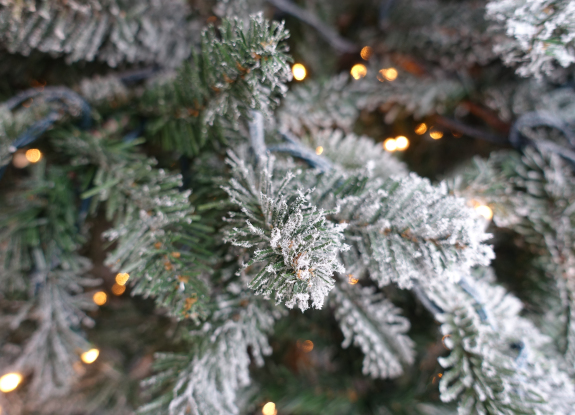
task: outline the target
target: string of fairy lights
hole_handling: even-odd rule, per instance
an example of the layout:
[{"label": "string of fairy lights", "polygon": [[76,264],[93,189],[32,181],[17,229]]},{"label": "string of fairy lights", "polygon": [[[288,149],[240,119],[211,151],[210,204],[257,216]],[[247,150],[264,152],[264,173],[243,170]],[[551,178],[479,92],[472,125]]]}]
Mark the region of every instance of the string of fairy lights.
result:
[{"label": "string of fairy lights", "polygon": [[[384,140],[382,144],[384,149],[389,152],[404,151],[409,147],[410,143],[409,139],[404,135],[400,135],[396,137],[390,137]],[[427,125],[426,123],[421,123],[416,126],[414,131],[416,135],[422,136],[427,133],[430,138],[434,140],[440,140],[444,135],[443,131]],[[376,78],[381,82],[393,82],[399,77],[399,72],[395,67],[381,68],[376,74]],[[350,70],[350,74],[354,80],[359,80],[368,75],[368,69],[363,63],[356,63]],[[292,67],[292,72],[293,76],[296,81],[303,81],[307,76],[307,68],[301,63],[295,63]],[[374,54],[373,49],[369,46],[365,46],[360,50],[360,55],[363,60],[368,61]],[[319,156],[323,151],[323,147],[317,147],[316,152]],[[462,136],[456,132],[452,134],[456,137]]]}]

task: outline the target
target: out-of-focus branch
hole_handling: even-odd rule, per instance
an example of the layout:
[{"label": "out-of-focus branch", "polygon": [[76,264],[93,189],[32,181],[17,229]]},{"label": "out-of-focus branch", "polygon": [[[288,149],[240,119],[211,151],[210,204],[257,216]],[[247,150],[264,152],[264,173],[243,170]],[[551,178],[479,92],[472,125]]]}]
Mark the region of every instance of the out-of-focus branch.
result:
[{"label": "out-of-focus branch", "polygon": [[312,13],[302,8],[288,0],[268,0],[269,3],[280,10],[295,17],[300,20],[315,28],[324,39],[339,53],[353,53],[359,51],[359,47],[352,42],[342,37],[331,27],[327,25]]}]

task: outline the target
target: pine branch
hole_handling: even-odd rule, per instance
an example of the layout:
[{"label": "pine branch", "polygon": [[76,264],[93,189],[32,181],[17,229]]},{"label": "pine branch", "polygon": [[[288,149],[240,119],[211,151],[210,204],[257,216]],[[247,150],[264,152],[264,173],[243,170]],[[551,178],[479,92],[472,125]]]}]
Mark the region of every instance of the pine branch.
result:
[{"label": "pine branch", "polygon": [[487,5],[487,17],[494,21],[498,29],[505,32],[507,36],[500,39],[494,50],[502,57],[504,62],[508,65],[517,67],[516,72],[522,76],[533,76],[540,78],[544,75],[551,76],[556,75],[557,69],[561,67],[566,68],[575,63],[575,56],[573,49],[575,42],[575,36],[572,29],[575,22],[575,12],[570,1],[566,0],[557,0],[534,2],[529,2],[514,0],[490,0]]},{"label": "pine branch", "polygon": [[[283,190],[289,185],[293,175],[288,173],[280,184],[274,183],[273,161],[270,157],[262,171],[255,172],[250,169],[240,160],[230,154],[233,177],[229,186],[223,188],[230,197],[231,203],[240,208],[241,212],[230,212],[230,221],[235,227],[227,232],[225,240],[237,246],[253,250],[253,255],[246,268],[258,264],[257,273],[249,285],[258,293],[268,297],[273,293],[278,302],[285,301],[286,307],[291,308],[296,304],[303,311],[307,309],[310,296],[315,308],[321,308],[325,297],[334,286],[333,271],[344,272],[337,259],[338,252],[347,248],[341,243],[343,226],[330,223],[326,219],[326,212],[319,210],[309,203],[309,192],[298,192],[288,193]],[[254,177],[259,173],[259,178]]]},{"label": "pine branch", "polygon": [[202,33],[201,52],[193,54],[191,63],[183,66],[175,79],[162,82],[147,92],[142,99],[142,112],[153,118],[148,127],[148,135],[159,136],[165,150],[176,150],[185,155],[196,155],[207,142],[224,142],[237,134],[241,120],[251,119],[251,111],[255,109],[262,111],[267,115],[279,103],[279,99],[286,91],[285,82],[291,79],[290,58],[285,54],[287,47],[283,42],[289,35],[281,23],[270,23],[260,14],[251,16],[248,30],[244,30],[241,21],[224,19],[217,31],[211,26]]},{"label": "pine branch", "polygon": [[159,373],[147,380],[145,384],[159,395],[157,399],[139,409],[138,414],[150,414],[165,413],[170,415],[239,414],[236,402],[237,391],[250,383],[248,367],[252,359],[257,366],[263,365],[263,356],[272,353],[266,335],[273,328],[274,316],[270,311],[246,299],[240,300],[222,296],[216,299],[217,305],[215,315],[198,330],[191,333],[194,340],[192,351],[187,354],[158,354],[155,365]]},{"label": "pine branch", "polygon": [[423,0],[403,0],[392,5],[389,11],[389,15],[384,23],[385,36],[383,42],[387,52],[401,53],[409,59],[417,60],[425,67],[429,67],[430,63],[450,71],[464,71],[476,65],[486,66],[496,60],[497,55],[493,51],[494,36],[487,31],[489,24],[485,18],[485,8],[483,2],[471,3],[464,3],[451,1]]},{"label": "pine branch", "polygon": [[210,239],[205,235],[213,230],[209,226],[195,223],[199,219],[189,201],[190,191],[181,191],[182,177],[154,167],[157,162],[133,151],[138,141],[128,143],[84,133],[64,133],[53,138],[54,142],[63,151],[73,155],[72,164],[80,166],[94,166],[91,176],[92,185],[82,195],[83,199],[91,198],[91,210],[95,211],[100,204],[104,202],[108,220],[114,220],[115,226],[104,234],[109,241],[117,242],[117,246],[105,262],[117,271],[130,274],[130,283],[135,285],[134,294],[153,297],[160,306],[167,308],[170,314],[179,318],[191,317],[196,319],[203,314],[203,301],[208,293],[208,286],[202,276],[212,255],[205,245]]},{"label": "pine branch", "polygon": [[9,318],[10,322],[7,332],[17,330],[24,322],[31,321],[36,322],[36,328],[22,340],[21,351],[12,359],[8,368],[22,373],[34,375],[30,385],[30,392],[40,401],[67,393],[78,377],[75,369],[79,361],[79,354],[89,349],[89,345],[81,330],[83,326],[93,326],[93,322],[84,312],[92,309],[96,306],[83,294],[84,287],[98,285],[99,281],[85,277],[91,266],[90,260],[77,254],[83,239],[77,232],[76,221],[77,216],[74,204],[72,187],[64,171],[52,167],[45,178],[34,178],[30,183],[31,191],[5,197],[0,210],[0,258],[2,265],[0,272],[0,295],[8,301],[21,300],[18,313]]},{"label": "pine branch", "polygon": [[448,195],[446,186],[432,187],[428,180],[412,175],[401,178],[373,179],[360,175],[334,173],[321,176],[308,176],[304,185],[316,189],[311,200],[323,209],[339,209],[330,217],[334,221],[347,224],[344,240],[353,248],[342,254],[344,264],[359,275],[367,268],[371,278],[381,286],[394,282],[403,288],[410,288],[414,281],[457,278],[459,274],[476,265],[487,265],[493,256],[492,249],[484,244],[489,235],[485,234],[482,226],[475,213],[466,207],[463,201]]},{"label": "pine branch", "polygon": [[413,349],[414,343],[406,334],[410,327],[409,321],[399,314],[399,310],[395,307],[380,294],[370,287],[348,286],[343,284],[333,289],[333,295],[330,300],[335,308],[335,316],[339,323],[344,336],[342,347],[346,348],[352,343],[361,348],[365,356],[363,363],[363,373],[374,378],[395,378],[403,373],[402,364],[413,364],[415,353]]},{"label": "pine branch", "polygon": [[[532,324],[517,315],[521,309],[519,301],[506,293],[504,289],[481,281],[467,280],[481,303],[477,304],[475,297],[471,302],[468,292],[459,285],[445,284],[425,288],[431,297],[445,312],[436,316],[442,323],[443,342],[452,352],[448,357],[439,359],[440,363],[446,370],[440,381],[441,400],[448,402],[459,398],[459,414],[487,413],[502,414],[569,413],[574,395],[573,386],[566,373],[560,369],[562,361],[549,345],[549,338],[540,334]],[[479,311],[479,306],[486,312],[484,316]],[[549,373],[545,377],[540,373]]]},{"label": "pine branch", "polygon": [[552,277],[554,281],[545,284],[554,286],[554,290],[562,294],[558,301],[567,300],[567,308],[563,311],[566,324],[565,334],[567,355],[570,362],[575,358],[575,323],[570,316],[574,310],[575,277],[571,270],[575,260],[573,241],[575,214],[572,207],[575,202],[575,191],[573,173],[569,166],[558,155],[527,148],[524,155],[505,152],[494,153],[487,162],[476,161],[476,166],[463,174],[460,183],[454,184],[461,194],[471,197],[481,198],[492,207],[495,213],[494,220],[498,226],[512,229],[522,235],[526,241],[536,247],[544,260],[538,262],[544,267],[544,273]]},{"label": "pine branch", "polygon": [[28,56],[34,49],[55,56],[65,56],[68,64],[80,60],[91,61],[98,59],[114,67],[123,62],[136,63],[154,63],[171,67],[176,66],[189,56],[191,45],[190,36],[193,32],[187,20],[191,14],[185,2],[179,0],[145,1],[128,1],[106,0],[99,2],[88,2],[80,0],[74,0],[63,3],[44,0],[37,2],[23,2],[16,0],[4,0],[0,5],[0,45],[12,53],[18,53]]}]

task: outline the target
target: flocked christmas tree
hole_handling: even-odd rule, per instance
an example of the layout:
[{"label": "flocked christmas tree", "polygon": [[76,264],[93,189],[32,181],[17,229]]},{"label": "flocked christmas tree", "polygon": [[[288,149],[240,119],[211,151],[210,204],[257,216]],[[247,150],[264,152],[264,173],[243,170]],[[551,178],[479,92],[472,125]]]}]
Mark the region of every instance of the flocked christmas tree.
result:
[{"label": "flocked christmas tree", "polygon": [[406,1],[177,0],[0,0],[0,383],[0,415],[255,414],[575,414],[575,3],[566,0]]}]

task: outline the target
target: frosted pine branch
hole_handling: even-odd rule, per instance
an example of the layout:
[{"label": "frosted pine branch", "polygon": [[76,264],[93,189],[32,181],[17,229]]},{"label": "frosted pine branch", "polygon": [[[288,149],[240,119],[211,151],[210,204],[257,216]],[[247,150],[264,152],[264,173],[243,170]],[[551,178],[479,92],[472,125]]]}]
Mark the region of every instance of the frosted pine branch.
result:
[{"label": "frosted pine branch", "polygon": [[97,59],[115,67],[122,62],[158,64],[165,66],[175,67],[189,56],[192,44],[192,26],[185,19],[190,16],[190,11],[183,0],[170,0],[152,1],[148,0],[128,1],[106,0],[95,2],[74,0],[63,3],[44,0],[37,2],[23,2],[16,0],[5,0],[0,3],[0,44],[12,53],[19,53],[26,56],[36,50],[56,56],[65,56],[68,63],[81,60],[90,61]]},{"label": "frosted pine branch", "polygon": [[230,221],[235,227],[227,232],[226,240],[237,246],[253,249],[253,256],[246,266],[250,267],[257,264],[257,274],[249,284],[257,293],[267,296],[274,294],[277,301],[284,301],[287,307],[291,308],[296,305],[303,311],[309,307],[308,302],[311,298],[314,308],[321,308],[325,297],[334,285],[333,272],[345,272],[338,259],[338,253],[347,247],[342,243],[344,225],[335,225],[326,220],[326,213],[309,203],[310,193],[299,190],[285,191],[293,177],[290,172],[278,186],[272,178],[273,172],[273,159],[269,160],[266,167],[259,173],[259,179],[255,179],[255,173],[232,155],[231,163],[234,177],[224,189],[229,195],[232,203],[240,208],[241,212],[230,212]]},{"label": "frosted pine branch", "polygon": [[95,323],[85,314],[85,310],[94,310],[95,306],[89,297],[82,294],[84,286],[96,285],[100,282],[83,277],[91,267],[90,261],[84,257],[62,258],[62,262],[56,269],[40,271],[45,273],[45,281],[35,281],[40,286],[33,302],[33,307],[29,311],[27,318],[37,322],[38,327],[24,345],[22,352],[11,368],[26,374],[34,374],[29,387],[39,401],[67,394],[78,379],[76,367],[79,363],[79,354],[90,349],[90,345],[81,330],[82,326],[91,326]]},{"label": "frosted pine branch", "polygon": [[438,360],[446,370],[440,381],[441,400],[448,402],[459,399],[459,414],[492,413],[509,415],[519,413],[536,414],[540,413],[569,414],[573,405],[574,387],[566,373],[561,368],[561,359],[550,344],[550,339],[543,335],[528,321],[518,315],[521,309],[520,302],[501,287],[491,285],[485,281],[466,280],[475,294],[473,298],[460,285],[447,283],[426,288],[430,297],[445,313],[435,316],[442,324],[443,342],[453,352],[447,357]]},{"label": "frosted pine branch", "polygon": [[237,306],[237,301],[220,297],[217,301],[217,312],[197,332],[193,332],[196,342],[190,354],[159,354],[155,366],[161,372],[149,379],[146,384],[161,392],[165,392],[164,386],[169,385],[173,394],[163,395],[155,401],[140,408],[139,414],[150,414],[165,413],[170,415],[239,414],[239,409],[236,404],[236,396],[239,389],[250,384],[249,369],[251,355],[256,365],[263,366],[263,356],[271,353],[271,348],[268,343],[266,335],[273,327],[274,319],[273,313],[253,303]]},{"label": "frosted pine branch", "polygon": [[353,130],[353,124],[357,119],[361,110],[373,111],[377,109],[384,109],[386,114],[384,120],[389,125],[402,116],[412,115],[417,119],[429,115],[444,112],[450,103],[461,99],[465,93],[463,84],[449,79],[420,78],[405,72],[400,72],[398,78],[392,82],[380,82],[377,78],[377,71],[370,71],[366,77],[357,81],[350,81],[348,73],[343,73],[322,82],[307,81],[304,85],[298,85],[289,91],[278,114],[280,128],[302,136],[306,133],[315,134],[319,131],[337,128],[349,133]]},{"label": "frosted pine branch", "polygon": [[487,16],[497,22],[505,31],[507,35],[506,40],[496,46],[495,50],[507,65],[518,66],[517,73],[523,76],[533,76],[552,75],[558,66],[567,67],[575,63],[575,5],[568,0],[492,0],[487,3]]},{"label": "frosted pine branch", "polygon": [[18,192],[6,192],[1,195],[0,210],[0,294],[3,304],[10,305],[15,312],[0,321],[3,326],[0,341],[4,350],[9,351],[1,362],[0,373],[14,370],[30,376],[29,391],[40,401],[68,393],[79,377],[74,367],[79,363],[80,354],[89,349],[89,344],[84,335],[82,328],[93,326],[93,321],[84,313],[97,307],[83,292],[86,287],[99,285],[100,281],[90,278],[87,274],[91,267],[91,261],[77,253],[84,239],[77,229],[77,211],[74,201],[74,191],[66,174],[56,166],[51,166],[47,171],[28,179]]},{"label": "frosted pine branch", "polygon": [[72,163],[76,165],[95,165],[97,168],[92,187],[83,193],[83,198],[90,200],[90,211],[96,211],[100,205],[104,207],[108,220],[113,221],[115,225],[104,233],[104,237],[117,244],[105,262],[115,271],[130,274],[129,283],[135,286],[133,293],[155,298],[158,304],[168,308],[169,313],[180,319],[189,317],[196,318],[202,311],[202,300],[209,290],[202,276],[211,253],[204,249],[206,239],[205,234],[212,229],[208,226],[195,225],[194,221],[198,219],[189,201],[190,190],[181,191],[182,176],[155,167],[156,162],[132,150],[139,142],[123,143],[108,137],[95,137],[90,134],[79,133],[53,137],[55,145],[72,156]]},{"label": "frosted pine branch", "polygon": [[193,53],[191,61],[182,65],[174,79],[160,80],[142,96],[142,112],[155,119],[148,127],[148,133],[155,140],[159,139],[166,150],[176,150],[186,155],[197,155],[205,144],[217,141],[229,144],[230,140],[237,139],[243,126],[240,120],[250,119],[252,110],[257,110],[269,116],[287,90],[286,82],[292,78],[285,41],[289,35],[283,24],[266,20],[261,13],[251,16],[246,29],[240,19],[224,19],[218,28],[208,27],[201,33],[201,50]]},{"label": "frosted pine branch", "polygon": [[547,332],[550,327],[565,326],[556,332],[563,332],[557,339],[557,343],[565,349],[567,361],[572,361],[575,357],[575,325],[571,316],[574,310],[575,276],[572,271],[575,260],[574,239],[575,217],[572,206],[575,202],[575,190],[573,172],[569,164],[556,154],[543,152],[528,147],[522,155],[506,152],[493,153],[487,161],[476,160],[473,167],[468,168],[453,185],[455,191],[469,198],[478,198],[489,204],[495,212],[494,221],[497,226],[512,229],[523,236],[525,241],[537,248],[539,259],[535,261],[533,272],[540,275],[536,278],[543,278],[542,287],[547,287],[546,301],[550,304],[557,303],[556,312],[550,316],[545,317],[551,321],[543,323],[541,329]]},{"label": "frosted pine branch", "polygon": [[313,202],[326,209],[339,209],[330,216],[334,221],[347,224],[344,240],[353,248],[341,255],[346,266],[354,266],[359,271],[369,269],[370,276],[381,286],[394,282],[403,288],[410,288],[414,280],[452,279],[456,281],[461,273],[476,265],[487,265],[493,256],[492,248],[484,243],[491,236],[486,234],[475,212],[465,206],[464,200],[449,196],[445,184],[435,187],[428,181],[413,174],[402,178],[372,179],[359,175],[347,175],[343,173],[334,173],[321,176],[309,175],[306,182],[307,186],[316,188],[312,196]]},{"label": "frosted pine branch", "polygon": [[399,310],[372,287],[348,286],[343,284],[334,288],[330,301],[335,309],[335,316],[339,323],[344,336],[342,347],[346,348],[353,344],[360,347],[365,356],[363,363],[363,373],[374,378],[393,378],[403,374],[403,364],[411,365],[414,361],[415,354],[413,341],[406,334],[410,327],[409,321],[399,314]]}]

